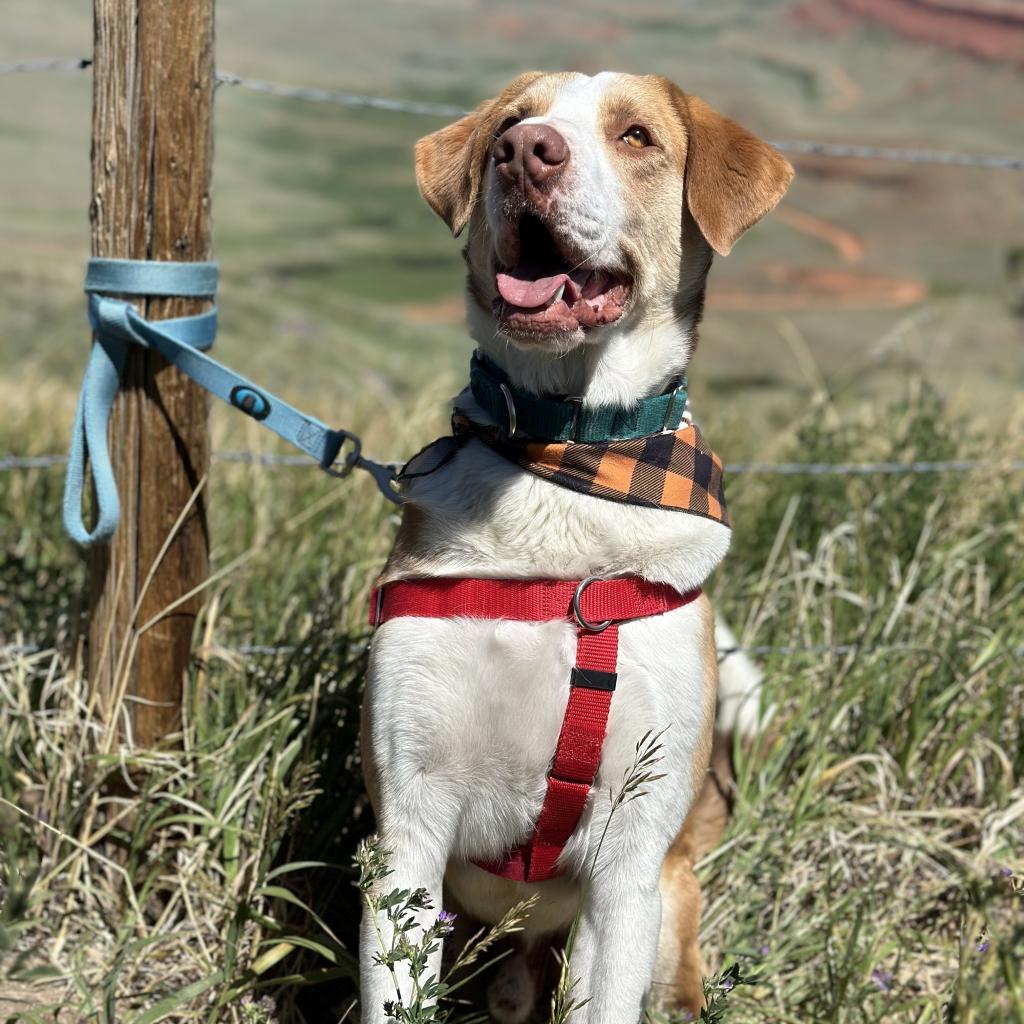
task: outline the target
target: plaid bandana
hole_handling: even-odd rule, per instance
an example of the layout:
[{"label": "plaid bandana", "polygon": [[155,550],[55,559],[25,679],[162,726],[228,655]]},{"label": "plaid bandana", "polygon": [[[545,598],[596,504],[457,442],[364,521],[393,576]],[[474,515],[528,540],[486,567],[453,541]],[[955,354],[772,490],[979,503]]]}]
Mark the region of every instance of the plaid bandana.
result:
[{"label": "plaid bandana", "polygon": [[626,504],[680,511],[708,518],[729,526],[723,486],[723,463],[707,445],[697,427],[689,424],[677,430],[633,439],[598,442],[551,442],[507,438],[502,431],[480,425],[456,412],[452,421],[456,438],[474,436],[523,469],[575,491]]}]

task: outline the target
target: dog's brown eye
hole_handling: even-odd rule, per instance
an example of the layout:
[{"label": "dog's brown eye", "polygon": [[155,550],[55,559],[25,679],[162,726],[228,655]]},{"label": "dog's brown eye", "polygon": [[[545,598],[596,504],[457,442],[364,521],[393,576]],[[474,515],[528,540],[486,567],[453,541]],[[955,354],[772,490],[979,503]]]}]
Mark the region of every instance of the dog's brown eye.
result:
[{"label": "dog's brown eye", "polygon": [[630,146],[637,149],[645,148],[651,146],[651,139],[647,131],[638,125],[634,125],[627,130],[621,138],[625,142]]}]

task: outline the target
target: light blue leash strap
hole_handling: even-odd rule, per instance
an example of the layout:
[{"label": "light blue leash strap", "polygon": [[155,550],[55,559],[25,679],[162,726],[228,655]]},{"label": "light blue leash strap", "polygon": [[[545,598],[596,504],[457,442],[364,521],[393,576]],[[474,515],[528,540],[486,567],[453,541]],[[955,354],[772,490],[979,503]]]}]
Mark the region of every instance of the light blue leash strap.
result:
[{"label": "light blue leash strap", "polygon": [[[345,430],[329,428],[319,420],[305,414],[203,353],[214,342],[217,326],[216,308],[195,316],[150,323],[128,301],[106,297],[111,294],[212,297],[216,290],[218,266],[214,263],[182,263],[97,259],[90,261],[84,289],[89,293],[89,316],[95,339],[79,398],[73,428],[63,507],[64,527],[75,542],[87,546],[111,539],[119,520],[119,501],[107,444],[108,421],[130,344],[152,349],[205,390],[236,407],[315,459],[324,470],[343,477],[355,467],[370,471],[384,496],[400,502],[392,487],[394,468],[363,458],[359,438]],[[87,462],[91,462],[97,507],[96,524],[90,532],[83,521],[82,504]],[[340,466],[334,465],[346,440],[353,445]]]}]

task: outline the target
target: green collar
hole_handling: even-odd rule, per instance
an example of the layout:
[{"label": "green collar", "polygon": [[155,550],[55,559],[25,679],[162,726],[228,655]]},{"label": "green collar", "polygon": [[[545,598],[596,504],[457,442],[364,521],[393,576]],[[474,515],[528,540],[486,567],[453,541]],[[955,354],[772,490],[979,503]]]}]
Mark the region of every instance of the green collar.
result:
[{"label": "green collar", "polygon": [[470,388],[476,401],[510,437],[517,434],[545,442],[573,441],[594,443],[639,438],[678,429],[683,420],[687,398],[687,383],[685,378],[663,394],[642,400],[629,407],[612,406],[583,407],[581,399],[568,397],[539,397],[514,386],[504,372],[480,353],[475,353],[471,361]]}]

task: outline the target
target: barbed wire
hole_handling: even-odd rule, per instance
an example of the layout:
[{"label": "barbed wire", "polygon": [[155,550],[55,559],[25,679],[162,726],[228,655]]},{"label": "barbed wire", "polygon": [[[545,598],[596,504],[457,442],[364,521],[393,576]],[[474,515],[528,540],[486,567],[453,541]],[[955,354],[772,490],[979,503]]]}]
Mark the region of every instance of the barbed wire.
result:
[{"label": "barbed wire", "polygon": [[[1024,157],[955,152],[911,147],[895,147],[808,140],[774,139],[770,143],[783,152],[840,159],[856,159],[928,165],[970,167],[994,170],[1024,171]],[[218,85],[228,85],[263,94],[309,102],[326,103],[357,109],[369,109],[420,116],[444,118],[461,116],[467,112],[460,105],[385,97],[285,83],[239,75],[228,71],[219,71],[216,77]],[[93,64],[91,58],[66,57],[0,63],[0,74],[86,70]]]},{"label": "barbed wire", "polygon": [[68,456],[64,454],[50,454],[38,456],[21,456],[7,455],[0,457],[0,472],[32,469],[66,465],[68,461]]},{"label": "barbed wire", "polygon": [[[790,656],[809,654],[846,656],[853,653],[868,654],[897,650],[908,651],[926,651],[931,649],[920,644],[905,642],[887,643],[865,643],[754,645],[737,644],[726,648],[717,648],[719,663],[738,653],[754,656],[767,656],[771,655]],[[250,644],[224,645],[215,643],[199,647],[194,655],[202,660],[219,655],[239,656],[245,658],[290,656],[302,650],[301,645],[274,645]],[[55,650],[36,644],[0,644],[0,656],[17,658],[49,653]],[[1024,645],[1005,649],[1002,653],[1014,657],[1024,657]]]},{"label": "barbed wire", "polygon": [[[799,462],[726,464],[725,471],[731,475],[883,475],[974,472],[983,470],[1024,471],[1024,459],[990,460],[917,460],[910,462],[885,461],[857,463],[809,463]],[[212,459],[218,462],[288,468],[316,468],[317,464],[307,456],[232,450],[213,451]],[[8,455],[0,457],[0,472],[65,466],[69,458],[62,454],[47,454],[38,456],[22,456]]]},{"label": "barbed wire", "polygon": [[0,75],[23,73],[75,71],[89,68],[92,64],[91,58],[73,57],[60,57],[14,62],[0,62]]},{"label": "barbed wire", "polygon": [[434,116],[443,118],[463,116],[467,111],[461,106],[439,103],[390,98],[332,90],[316,87],[299,86],[240,76],[229,72],[217,72],[218,85],[231,85],[248,90],[280,97],[306,101],[327,103],[360,109],[374,109],[420,116]]},{"label": "barbed wire", "polygon": [[892,147],[782,139],[769,140],[772,146],[784,152],[844,159],[848,158],[930,165],[972,167],[989,169],[1019,171],[1024,170],[1024,158],[1007,156],[961,153],[937,150],[900,147]]},{"label": "barbed wire", "polygon": [[726,464],[725,471],[730,474],[771,475],[869,475],[878,474],[889,475],[968,472],[987,470],[1019,471],[1024,470],[1024,459],[1002,460],[916,460],[911,462],[815,463],[790,462],[784,463],[746,463]]}]

